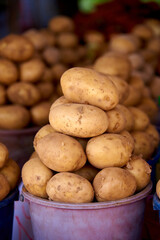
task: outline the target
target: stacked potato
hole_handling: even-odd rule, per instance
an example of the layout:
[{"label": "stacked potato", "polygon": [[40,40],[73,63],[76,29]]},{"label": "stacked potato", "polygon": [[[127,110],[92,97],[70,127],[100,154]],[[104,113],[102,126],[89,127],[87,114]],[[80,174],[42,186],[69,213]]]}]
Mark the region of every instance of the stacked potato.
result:
[{"label": "stacked potato", "polygon": [[0,143],[0,201],[4,199],[11,191],[15,189],[18,184],[18,182],[20,178],[20,169],[17,163],[9,157],[8,149],[7,148],[4,144]]},{"label": "stacked potato", "polygon": [[[128,79],[131,71],[131,66],[129,60],[124,56],[119,59],[120,67],[116,65],[122,77],[104,74],[92,69],[79,67],[72,68],[64,72],[61,78],[61,85],[64,96],[61,97],[52,104],[49,115],[49,124],[40,129],[36,135],[34,141],[35,152],[22,168],[22,178],[25,188],[32,194],[44,198],[48,198],[54,201],[73,203],[93,202],[95,195],[96,201],[106,201],[122,199],[142,190],[149,183],[151,170],[145,159],[150,158],[157,146],[159,139],[158,133],[150,121],[147,115],[141,110],[135,107],[128,107],[122,104],[128,96],[128,84],[126,80]],[[154,129],[154,132],[148,132],[150,128]],[[109,61],[107,66],[113,63]],[[127,71],[124,67],[128,67]],[[147,147],[149,143],[149,151]]]}]

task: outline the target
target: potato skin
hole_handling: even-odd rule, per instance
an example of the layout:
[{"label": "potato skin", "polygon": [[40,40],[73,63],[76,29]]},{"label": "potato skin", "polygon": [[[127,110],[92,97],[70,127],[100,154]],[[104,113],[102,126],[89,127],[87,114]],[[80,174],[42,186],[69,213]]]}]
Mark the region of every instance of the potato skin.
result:
[{"label": "potato skin", "polygon": [[137,131],[141,131],[145,130],[148,126],[150,122],[149,118],[146,113],[136,107],[129,107],[129,109],[132,113],[134,118],[134,125],[133,130]]},{"label": "potato skin", "polygon": [[6,59],[2,59],[4,58],[0,59],[0,83],[4,84],[5,85],[9,85],[17,81],[18,77],[18,70],[15,64],[12,62]]},{"label": "potato skin", "polygon": [[124,115],[124,116],[126,120],[125,126],[125,130],[130,131],[133,129],[134,125],[134,118],[132,113],[129,109],[129,108],[120,104],[119,103],[116,107],[116,109],[120,110]]},{"label": "potato skin", "polygon": [[4,105],[5,104],[7,99],[6,98],[6,90],[4,86],[0,84],[0,105]]},{"label": "potato skin", "polygon": [[109,110],[113,108],[118,104],[119,100],[119,94],[117,89],[113,82],[110,79],[110,77],[108,77],[93,70],[88,68],[75,67],[68,70],[62,75],[60,80],[63,94],[64,94],[65,98],[72,102],[81,103],[88,103],[103,109],[104,110]]},{"label": "potato skin", "polygon": [[48,124],[44,126],[40,128],[40,129],[36,134],[34,138],[34,145],[37,145],[38,140],[39,140],[45,136],[53,132],[55,132],[55,130],[50,126],[52,125]]},{"label": "potato skin", "polygon": [[31,42],[26,38],[21,35],[11,34],[10,34],[5,37],[1,39],[0,44],[0,56],[4,57],[16,62],[25,61],[32,57],[34,53],[34,48]]},{"label": "potato skin", "polygon": [[74,171],[79,169],[85,165],[86,161],[86,156],[83,149],[81,145],[78,141],[71,137],[60,133],[51,133],[38,140],[37,142],[34,142],[34,147],[40,158],[43,163],[49,168],[53,170],[58,172],[69,171]]},{"label": "potato skin", "polygon": [[25,106],[31,106],[36,104],[36,103],[40,101],[41,97],[40,92],[36,86],[35,86],[31,83],[26,83],[19,82],[12,84],[7,90],[7,95],[9,99],[12,103],[19,104]]},{"label": "potato skin", "polygon": [[160,180],[159,180],[156,185],[156,192],[159,199],[160,199]]},{"label": "potato skin", "polygon": [[150,181],[151,177],[151,169],[149,165],[144,159],[139,156],[132,156],[128,163],[127,164],[125,168],[126,169],[135,177],[137,186],[136,191],[140,191],[148,185]]},{"label": "potato skin", "polygon": [[93,201],[94,195],[94,191],[92,186],[90,182],[86,179],[80,176],[73,173],[63,172],[62,173],[58,173],[56,174],[48,181],[46,189],[48,195],[51,200],[60,202],[73,203],[88,203]]},{"label": "potato skin", "polygon": [[133,195],[136,189],[136,181],[134,177],[126,170],[121,168],[113,167],[108,167],[110,168],[105,168],[99,172],[96,176],[93,181],[93,185],[97,201],[101,202],[119,200],[130,196]]},{"label": "potato skin", "polygon": [[120,110],[115,107],[114,109],[107,111],[106,111],[108,118],[109,122],[109,126],[108,127],[107,132],[112,133],[119,133],[123,130],[125,129],[126,121],[126,119],[124,115]]},{"label": "potato skin", "polygon": [[99,108],[98,108],[94,106],[84,104],[80,104],[68,103],[69,104],[65,104],[54,107],[56,108],[51,108],[49,115],[49,121],[51,125],[58,132],[73,136],[85,138],[91,137],[99,135],[103,133],[107,130],[108,126],[108,118],[105,112]]},{"label": "potato skin", "polygon": [[32,158],[23,165],[22,172],[22,177],[23,183],[28,192],[36,196],[44,198],[47,198],[48,196],[46,192],[46,185],[49,180],[53,175],[53,172],[43,164],[39,158]]},{"label": "potato skin", "polygon": [[145,132],[147,132],[152,140],[153,146],[154,144],[154,148],[155,150],[158,146],[160,141],[160,137],[159,133],[154,125],[150,124],[149,124],[147,128],[146,127]]},{"label": "potato skin", "polygon": [[50,82],[40,82],[36,85],[39,90],[41,97],[41,99],[46,100],[48,100],[52,95],[54,91],[54,85]]},{"label": "potato skin", "polygon": [[10,190],[10,186],[7,180],[3,174],[0,174],[0,190],[1,188],[0,195],[0,201],[1,201],[9,194]]},{"label": "potato skin", "polygon": [[30,119],[30,115],[29,111],[25,108],[21,106],[12,104],[13,105],[8,105],[0,106],[0,128],[3,129],[20,129],[26,127],[29,123]]},{"label": "potato skin", "polygon": [[49,21],[48,26],[51,31],[55,33],[66,32],[72,32],[74,29],[74,23],[71,18],[70,18],[66,16],[59,16],[61,15],[57,16],[53,18]]},{"label": "potato skin", "polygon": [[9,159],[6,164],[5,164],[3,168],[0,169],[0,173],[4,175],[8,182],[10,186],[11,190],[13,190],[18,184],[19,179],[20,181],[20,168],[16,162],[12,159]]},{"label": "potato skin", "polygon": [[1,168],[7,163],[9,154],[7,147],[2,143],[0,143],[0,168]]},{"label": "potato skin", "polygon": [[86,151],[87,156],[89,163],[97,168],[102,169],[106,167],[121,167],[125,165],[129,160],[131,156],[133,149],[127,139],[119,134],[112,134],[106,133],[108,134],[103,134],[99,136],[90,139],[87,144]]},{"label": "potato skin", "polygon": [[45,102],[41,102],[34,106],[30,109],[31,119],[32,123],[33,123],[38,126],[40,126],[44,125],[48,123],[48,117],[50,109],[51,103],[48,101],[43,101]]},{"label": "potato skin", "polygon": [[82,168],[78,170],[73,172],[74,173],[80,175],[80,176],[85,178],[89,181],[92,182],[94,178],[99,171],[100,170],[96,168],[88,163],[86,164],[82,167]]},{"label": "potato skin", "polygon": [[54,101],[51,107],[51,111],[54,107],[68,103],[72,103],[68,100],[63,96],[60,97]]}]

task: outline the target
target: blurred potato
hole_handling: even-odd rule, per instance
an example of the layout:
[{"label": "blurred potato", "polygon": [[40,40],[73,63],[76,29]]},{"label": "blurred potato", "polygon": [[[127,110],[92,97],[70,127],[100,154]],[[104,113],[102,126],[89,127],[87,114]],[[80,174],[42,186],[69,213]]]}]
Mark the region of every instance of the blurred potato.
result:
[{"label": "blurred potato", "polygon": [[50,20],[48,24],[49,29],[53,32],[57,34],[61,33],[62,32],[72,32],[74,29],[74,23],[71,18],[70,18],[67,16],[63,16],[59,15],[59,16],[54,17],[51,19]]},{"label": "blurred potato", "polygon": [[136,75],[133,74],[133,76],[132,74],[129,80],[129,84],[135,88],[142,93],[143,90],[145,85],[144,84],[143,80],[140,76]]},{"label": "blurred potato", "polygon": [[124,100],[122,104],[125,106],[129,107],[130,106],[135,106],[140,103],[140,102],[142,98],[142,94],[139,90],[138,92],[137,90],[134,86],[130,85],[129,86],[129,90],[128,88],[129,93],[128,97]]},{"label": "blurred potato", "polygon": [[93,44],[97,44],[102,45],[100,44],[104,43],[105,39],[104,35],[99,31],[94,30],[90,31],[92,30],[88,31],[84,34],[84,40],[86,43]]},{"label": "blurred potato", "polygon": [[45,45],[51,46],[55,45],[56,41],[56,37],[54,35],[49,29],[45,28],[41,29],[40,30],[41,34],[45,37],[45,40],[47,44]]},{"label": "blurred potato", "polygon": [[79,55],[77,54],[75,54],[75,50],[71,48],[63,48],[60,50],[61,60],[62,64],[68,65],[72,65],[76,63],[79,59]]},{"label": "blurred potato", "polygon": [[119,104],[116,106],[117,109],[121,111],[124,115],[125,119],[126,119],[125,130],[130,131],[133,129],[134,125],[134,118],[132,113],[129,109],[129,108],[123,105]]},{"label": "blurred potato", "polygon": [[160,142],[160,136],[158,131],[154,125],[153,124],[149,124],[147,128],[145,130],[149,135],[152,140],[153,146],[154,144],[154,149],[157,149]]},{"label": "blurred potato", "polygon": [[51,47],[46,47],[42,53],[42,56],[44,60],[47,64],[52,66],[53,65],[57,63],[61,60],[60,50],[56,47],[53,47],[49,46]]},{"label": "blurred potato", "polygon": [[138,131],[142,131],[146,129],[150,123],[150,120],[148,116],[145,112],[140,109],[136,107],[129,107],[129,110],[132,112],[134,120],[134,126],[132,130],[135,131],[133,130]]},{"label": "blurred potato", "polygon": [[156,53],[157,56],[160,52],[160,38],[158,37],[154,37],[150,39],[147,43],[147,44],[146,48]]},{"label": "blurred potato", "polygon": [[7,147],[2,143],[0,143],[0,168],[4,167],[4,166],[7,162],[8,161],[9,153]]},{"label": "blurred potato", "polygon": [[5,104],[7,99],[6,98],[6,90],[4,86],[0,84],[0,105],[4,105]]},{"label": "blurred potato", "polygon": [[52,104],[48,101],[44,101],[39,103],[38,104],[33,106],[30,110],[31,118],[32,123],[38,126],[42,126],[48,123],[48,117],[51,105]]},{"label": "blurred potato", "polygon": [[132,67],[132,69],[136,70],[140,70],[143,69],[144,64],[145,62],[143,56],[138,52],[134,52],[136,53],[132,53],[128,55],[128,57],[131,63]]},{"label": "blurred potato", "polygon": [[140,104],[137,107],[146,113],[152,122],[155,119],[158,113],[158,107],[156,102],[152,99],[148,97],[143,97]]},{"label": "blurred potato", "polygon": [[62,32],[64,33],[60,33],[57,37],[56,42],[59,47],[64,48],[75,48],[78,44],[78,38],[76,34],[75,33],[67,32]]},{"label": "blurred potato", "polygon": [[22,34],[29,40],[30,40],[31,44],[32,43],[36,50],[40,51],[47,45],[47,41],[45,36],[42,33],[42,32],[36,29],[30,29],[26,31]]},{"label": "blurred potato", "polygon": [[150,39],[151,37],[152,39],[153,33],[152,29],[148,26],[144,24],[138,24],[134,26],[132,30],[132,34],[136,35],[138,37],[143,40],[147,40],[146,41]]},{"label": "blurred potato", "polygon": [[44,82],[53,82],[54,74],[53,76],[52,69],[51,68],[45,67],[44,73],[43,74],[41,78],[41,81]]},{"label": "blurred potato", "polygon": [[54,86],[51,82],[39,82],[36,86],[39,90],[41,97],[42,100],[48,100],[54,92],[55,91]]},{"label": "blurred potato", "polygon": [[18,77],[18,71],[17,67],[14,63],[9,60],[1,58],[0,61],[0,83],[5,85],[9,85],[17,81]]},{"label": "blurred potato", "polygon": [[67,68],[64,64],[60,63],[58,63],[56,64],[51,67],[51,72],[52,70],[53,77],[55,81],[60,81],[60,79],[62,75],[67,69]]},{"label": "blurred potato", "polygon": [[160,77],[159,76],[155,76],[152,80],[149,87],[151,92],[152,97],[153,97],[156,101],[160,95]]}]

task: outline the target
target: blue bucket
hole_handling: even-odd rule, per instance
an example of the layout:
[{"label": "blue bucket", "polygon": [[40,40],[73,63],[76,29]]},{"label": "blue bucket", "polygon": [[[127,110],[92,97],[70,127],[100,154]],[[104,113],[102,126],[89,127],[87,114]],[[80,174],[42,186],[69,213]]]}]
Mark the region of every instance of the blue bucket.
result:
[{"label": "blue bucket", "polygon": [[0,201],[0,239],[5,240],[11,240],[12,238],[12,228],[13,224],[14,206],[14,201],[18,200],[19,198],[19,191],[17,187],[16,189],[9,194],[4,200]]},{"label": "blue bucket", "polygon": [[159,223],[160,221],[160,200],[157,195],[156,192],[153,197],[153,208],[154,210],[158,210],[159,212]]}]

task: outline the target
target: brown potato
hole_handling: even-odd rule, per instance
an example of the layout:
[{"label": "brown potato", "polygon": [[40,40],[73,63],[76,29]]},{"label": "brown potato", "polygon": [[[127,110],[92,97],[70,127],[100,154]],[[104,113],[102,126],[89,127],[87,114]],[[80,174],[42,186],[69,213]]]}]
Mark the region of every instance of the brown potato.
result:
[{"label": "brown potato", "polygon": [[141,99],[142,99],[142,95],[141,91],[137,91],[137,88],[133,87],[135,86],[129,85],[129,90],[128,88],[129,93],[128,97],[124,100],[122,104],[125,106],[129,107],[130,106],[135,106],[140,103]]},{"label": "brown potato", "polygon": [[43,163],[48,167],[53,170],[58,172],[69,171],[74,171],[79,169],[85,165],[86,161],[86,156],[82,147],[80,143],[75,139],[69,136],[59,133],[53,132],[43,137],[36,142],[34,142],[34,147],[40,158]]},{"label": "brown potato", "polygon": [[129,107],[129,110],[132,112],[134,120],[134,125],[133,130],[138,131],[142,131],[146,129],[150,123],[150,122],[149,118],[145,112],[141,110],[136,107]]},{"label": "brown potato", "polygon": [[102,33],[98,31],[92,30],[93,31],[89,31],[84,34],[84,40],[86,43],[93,44],[101,44],[105,42],[105,38],[103,34]]},{"label": "brown potato", "polygon": [[6,90],[4,86],[0,84],[0,105],[4,105],[6,102]]},{"label": "brown potato", "polygon": [[47,100],[51,97],[54,92],[55,88],[54,90],[54,85],[50,82],[40,82],[36,85],[39,90],[42,100]]},{"label": "brown potato", "polygon": [[0,128],[3,129],[21,129],[25,127],[29,124],[30,119],[30,115],[29,111],[25,108],[21,106],[12,104],[13,105],[5,105],[0,107]]},{"label": "brown potato", "polygon": [[160,199],[160,181],[159,179],[156,185],[156,193],[159,199]]},{"label": "brown potato", "polygon": [[47,41],[45,36],[41,33],[41,31],[34,29],[30,29],[26,31],[25,31],[23,35],[32,43],[35,48],[35,49],[40,51],[41,50],[47,45]]},{"label": "brown potato", "polygon": [[46,67],[43,74],[41,78],[41,81],[46,82],[52,82],[53,80],[54,74],[53,76],[52,69],[47,67]]},{"label": "brown potato", "polygon": [[145,63],[145,64],[142,70],[138,71],[140,70],[134,70],[133,73],[134,75],[140,77],[143,81],[145,84],[149,84],[151,82],[154,75],[153,66],[152,68],[151,64]]},{"label": "brown potato", "polygon": [[[143,98],[148,97],[146,98],[151,98],[151,91],[149,87],[148,86],[144,86],[144,88],[142,90],[142,98],[143,96],[142,100],[143,102]],[[143,109],[142,108],[142,110],[143,110]]]},{"label": "brown potato", "polygon": [[156,53],[154,54],[158,55],[160,52],[160,46],[159,37],[154,37],[150,39],[147,43],[146,49],[148,49],[154,52]]},{"label": "brown potato", "polygon": [[57,106],[62,105],[68,103],[72,103],[68,100],[63,96],[60,97],[54,101],[50,109],[51,110]]},{"label": "brown potato", "polygon": [[51,103],[48,101],[43,101],[45,102],[41,102],[34,106],[30,109],[31,119],[32,123],[36,124],[34,125],[42,126],[48,123],[49,119],[48,121],[49,110],[50,112]]},{"label": "brown potato", "polygon": [[132,131],[131,134],[134,140],[134,149],[133,151],[134,155],[140,155],[146,160],[150,159],[154,151],[154,147],[152,141],[152,140],[147,132],[141,131]]},{"label": "brown potato", "polygon": [[136,181],[134,177],[126,170],[121,168],[113,167],[108,167],[110,168],[105,168],[98,173],[94,179],[93,184],[93,185],[95,192],[96,199],[100,202],[111,201],[119,200],[130,196],[134,194],[136,189]]},{"label": "brown potato", "polygon": [[51,109],[49,115],[49,121],[51,125],[56,131],[69,135],[77,137],[87,138],[99,135],[103,133],[107,130],[108,126],[108,118],[106,113],[102,110],[101,109],[94,106],[83,104],[79,104],[70,103],[66,104],[63,104],[58,106]]},{"label": "brown potato", "polygon": [[39,59],[36,58],[34,59],[35,58],[31,59],[25,62],[20,64],[20,80],[25,82],[29,82],[33,83],[38,81],[41,80],[41,79],[43,75],[45,70],[45,66],[43,62]]},{"label": "brown potato", "polygon": [[47,198],[48,196],[46,192],[46,185],[49,180],[53,175],[53,172],[43,164],[39,158],[32,158],[23,165],[22,172],[22,180],[24,185],[28,192],[36,196],[43,198]]},{"label": "brown potato", "polygon": [[40,101],[41,97],[40,92],[36,86],[35,86],[31,83],[26,83],[19,82],[12,84],[7,90],[7,95],[9,100],[13,103],[19,104],[25,106],[31,106],[36,104],[36,103]]},{"label": "brown potato", "polygon": [[81,176],[82,177],[86,179],[91,182],[92,182],[94,178],[99,171],[100,170],[91,165],[87,163],[86,165],[85,165],[80,169],[74,172],[72,173],[74,173]]},{"label": "brown potato", "polygon": [[76,34],[75,33],[67,32],[62,32],[64,33],[60,33],[57,37],[57,44],[59,47],[66,48],[73,48],[77,46],[78,44],[78,38]]},{"label": "brown potato", "polygon": [[16,80],[17,82],[18,76],[18,70],[15,64],[12,62],[6,59],[1,58],[0,61],[0,83],[4,84],[5,85],[9,85],[15,82]]},{"label": "brown potato", "polygon": [[141,102],[137,107],[143,111],[147,114],[151,121],[154,120],[158,113],[158,107],[155,101],[152,99],[148,97],[143,97],[142,101]]},{"label": "brown potato", "polygon": [[140,70],[144,68],[143,67],[145,63],[144,58],[141,54],[137,52],[138,53],[131,53],[128,57],[131,63],[132,67],[132,69],[136,70]]},{"label": "brown potato", "polygon": [[146,127],[145,132],[147,132],[152,140],[153,146],[154,144],[154,148],[155,150],[158,146],[160,142],[160,137],[159,133],[154,125],[150,124],[149,124],[147,128]]},{"label": "brown potato", "polygon": [[67,69],[67,68],[64,64],[60,63],[55,64],[54,67],[53,65],[51,69],[52,71],[53,77],[55,81],[60,81],[60,79],[62,75]]},{"label": "brown potato", "polygon": [[77,64],[75,63],[78,62],[79,58],[78,54],[75,54],[75,49],[69,48],[61,48],[60,54],[61,56],[61,60],[62,64],[69,65]]},{"label": "brown potato", "polygon": [[31,42],[26,38],[21,35],[11,34],[8,35],[0,40],[0,56],[4,57],[16,62],[25,61],[32,57],[34,53],[34,48]]},{"label": "brown potato", "polygon": [[7,163],[9,154],[7,147],[2,143],[0,143],[0,168],[1,168]]},{"label": "brown potato", "polygon": [[51,200],[59,202],[76,203],[88,203],[93,201],[94,195],[94,191],[92,186],[90,182],[86,179],[76,174],[72,173],[64,172],[66,173],[58,173],[56,174],[48,181],[46,189],[48,195]]},{"label": "brown potato", "polygon": [[157,100],[160,95],[160,77],[159,76],[155,76],[152,80],[150,84],[150,88],[152,97],[156,100]]},{"label": "brown potato", "polygon": [[144,84],[143,80],[140,76],[136,75],[133,74],[130,78],[129,80],[129,84],[135,88],[142,93],[142,91],[145,85]]},{"label": "brown potato", "polygon": [[42,56],[45,62],[50,65],[53,65],[59,62],[60,60],[60,52],[58,48],[54,47],[47,47],[47,49],[46,47],[42,53]]},{"label": "brown potato", "polygon": [[123,131],[119,133],[121,135],[127,139],[128,141],[128,143],[130,146],[131,151],[133,151],[134,147],[134,140],[132,136],[128,131],[124,130]]},{"label": "brown potato", "polygon": [[119,133],[123,130],[125,129],[126,123],[126,119],[123,113],[119,109],[115,107],[114,109],[107,111],[106,112],[106,113],[108,117],[109,124],[107,130],[107,132],[112,133]]},{"label": "brown potato", "polygon": [[129,108],[120,104],[119,103],[116,107],[117,109],[121,111],[124,115],[126,120],[125,129],[125,130],[130,131],[133,129],[134,123],[134,118],[132,113],[129,109]]},{"label": "brown potato", "polygon": [[39,158],[37,153],[36,152],[35,150],[31,155],[29,159],[29,160],[33,158]]},{"label": "brown potato", "polygon": [[107,133],[109,134],[103,134],[99,136],[90,139],[87,144],[86,151],[87,157],[90,164],[97,168],[102,169],[106,167],[121,167],[125,165],[128,162],[133,150],[133,147],[131,150],[131,144],[129,143],[127,138],[119,134],[111,134]]},{"label": "brown potato", "polygon": [[38,141],[45,136],[53,132],[55,132],[55,130],[50,126],[52,125],[48,124],[46,125],[41,128],[40,129],[36,134],[34,138],[34,145],[36,146]]},{"label": "brown potato", "polygon": [[54,35],[49,29],[45,28],[41,29],[40,30],[40,31],[45,38],[47,44],[45,45],[51,46],[55,45],[56,41],[56,37]]},{"label": "brown potato", "polygon": [[95,70],[100,72],[104,74],[107,74],[117,76],[123,79],[124,80],[128,81],[129,77],[131,73],[131,64],[128,58],[123,54],[118,53],[114,52],[108,52],[97,59],[94,64],[94,68]]},{"label": "brown potato", "polygon": [[134,176],[136,180],[136,184],[137,186],[136,191],[140,191],[146,187],[149,183],[151,179],[151,168],[149,164],[142,158],[139,156],[132,156],[128,163],[127,164],[125,168],[127,170]]},{"label": "brown potato", "polygon": [[117,89],[113,82],[112,82],[110,77],[104,75],[97,72],[97,71],[87,68],[86,68],[75,67],[68,70],[64,73],[63,74],[60,81],[61,83],[62,91],[66,99],[67,99],[72,102],[81,103],[88,103],[95,106],[102,108],[104,110],[109,110],[113,108],[118,104],[119,100],[119,94]]},{"label": "brown potato", "polygon": [[6,178],[1,173],[0,175],[0,201],[1,201],[9,194],[10,190],[10,186]]},{"label": "brown potato", "polygon": [[12,159],[8,159],[7,163],[5,164],[3,168],[0,169],[0,174],[4,175],[8,182],[10,186],[11,190],[12,190],[17,186],[20,179],[20,168],[17,163],[13,160]]},{"label": "brown potato", "polygon": [[70,18],[67,16],[59,16],[61,15],[54,17],[49,21],[48,26],[51,31],[55,33],[68,32],[72,32],[74,29],[74,23],[71,18]]},{"label": "brown potato", "polygon": [[153,36],[153,32],[151,28],[148,26],[144,24],[137,24],[132,30],[132,34],[136,35],[138,37],[143,40],[148,40]]}]

